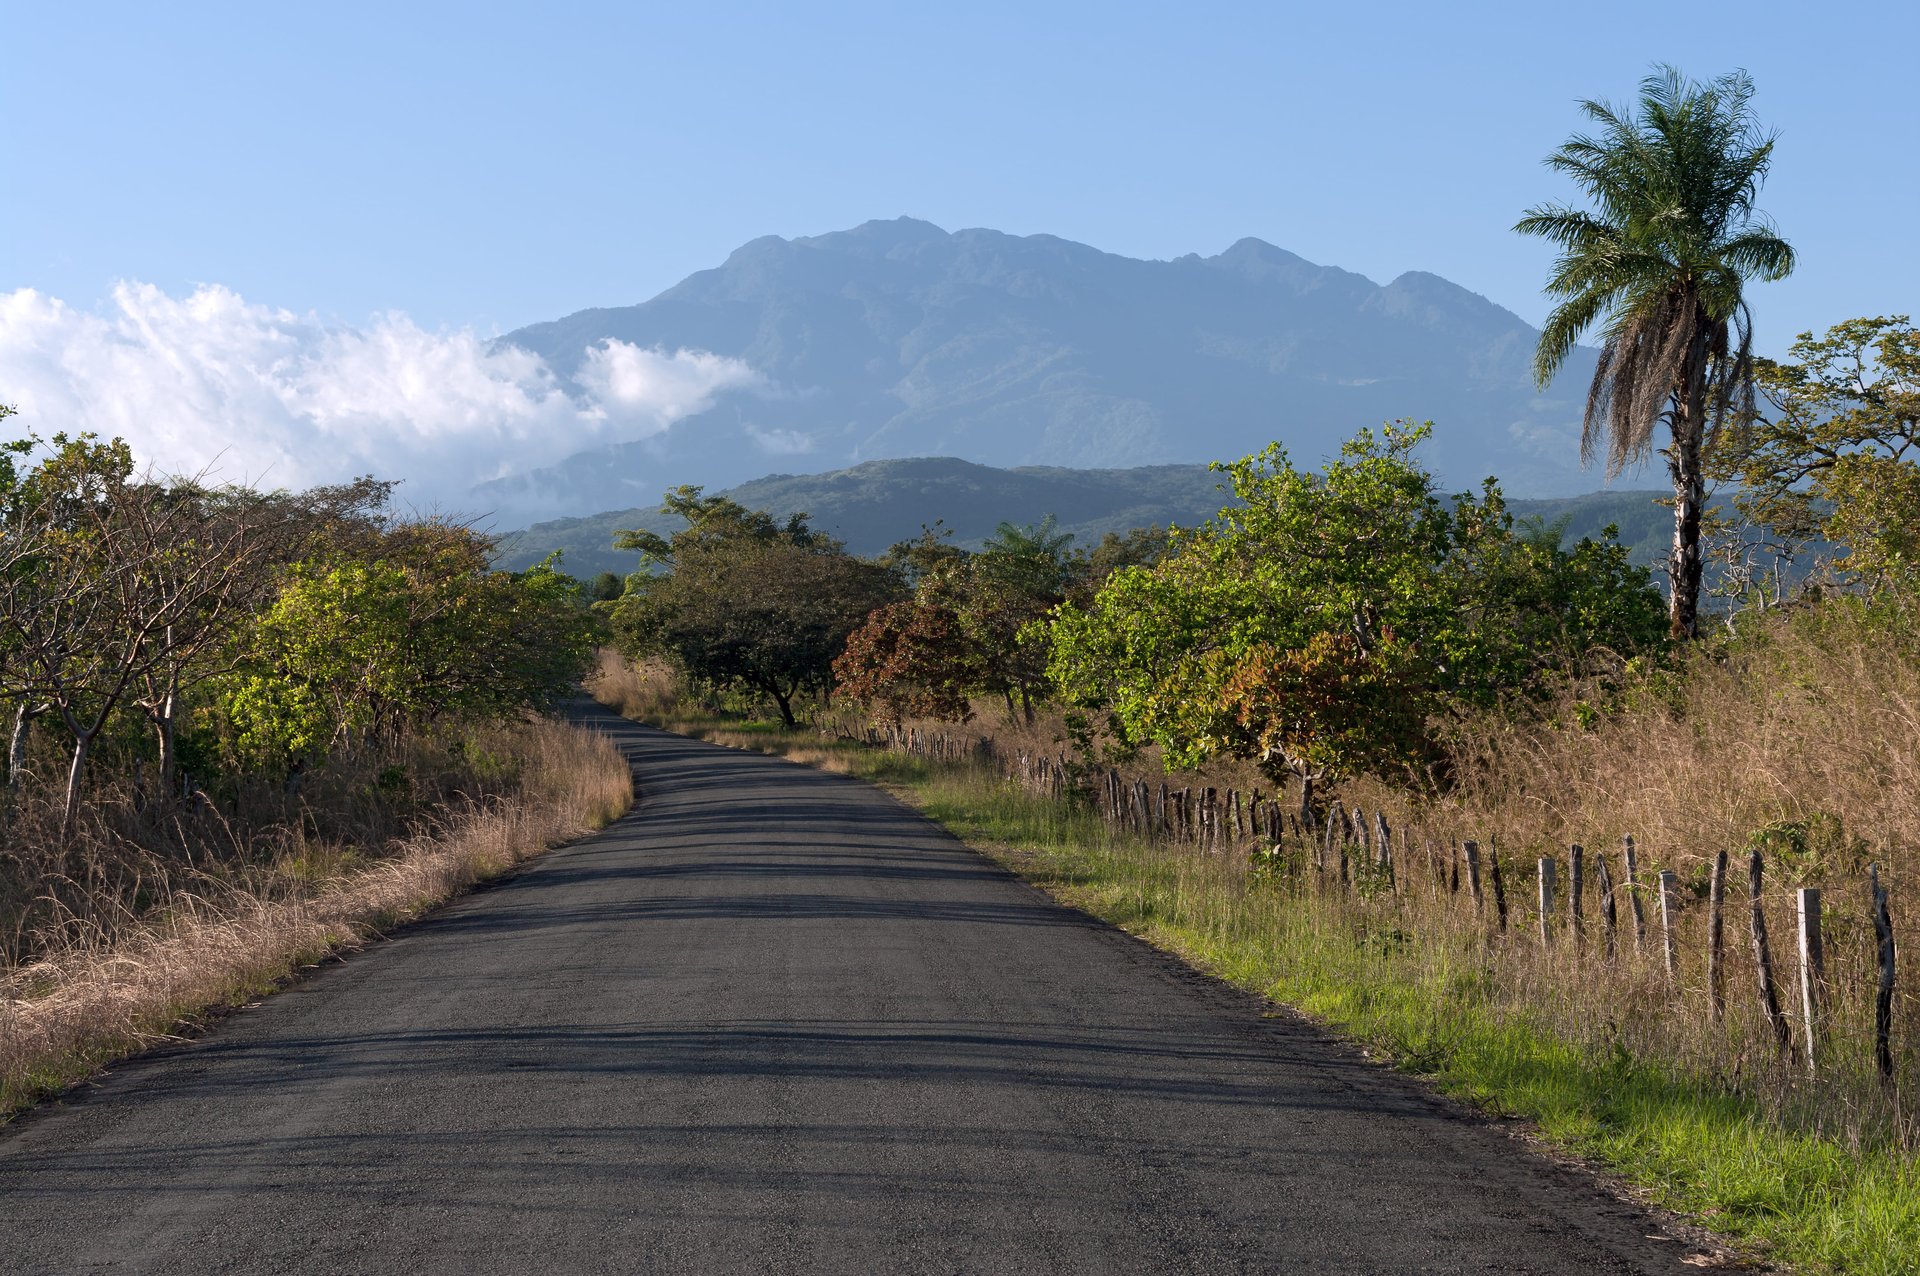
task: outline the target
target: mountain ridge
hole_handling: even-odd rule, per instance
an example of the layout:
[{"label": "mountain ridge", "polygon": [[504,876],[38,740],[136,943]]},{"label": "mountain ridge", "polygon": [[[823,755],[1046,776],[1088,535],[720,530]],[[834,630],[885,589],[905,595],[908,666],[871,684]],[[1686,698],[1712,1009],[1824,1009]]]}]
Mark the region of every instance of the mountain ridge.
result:
[{"label": "mountain ridge", "polygon": [[[543,470],[498,480],[478,490],[489,503],[510,512],[631,506],[678,482],[728,485],[800,459],[822,471],[887,457],[950,455],[997,467],[1121,468],[1245,455],[1277,437],[1303,459],[1329,455],[1358,428],[1403,416],[1438,422],[1424,459],[1452,485],[1498,473],[1513,491],[1567,495],[1588,485],[1577,469],[1578,397],[1534,391],[1530,367],[1535,330],[1493,301],[1427,271],[1407,270],[1385,285],[1248,236],[1213,255],[1142,261],[1051,235],[1016,236],[983,227],[949,232],[930,222],[904,217],[795,239],[763,235],[639,305],[590,309],[513,331],[499,340],[537,353],[569,384],[592,346],[612,340],[650,348],[702,350],[744,361],[763,380],[648,438],[574,454]],[[1583,387],[1592,352],[1577,351],[1567,383]]]}]

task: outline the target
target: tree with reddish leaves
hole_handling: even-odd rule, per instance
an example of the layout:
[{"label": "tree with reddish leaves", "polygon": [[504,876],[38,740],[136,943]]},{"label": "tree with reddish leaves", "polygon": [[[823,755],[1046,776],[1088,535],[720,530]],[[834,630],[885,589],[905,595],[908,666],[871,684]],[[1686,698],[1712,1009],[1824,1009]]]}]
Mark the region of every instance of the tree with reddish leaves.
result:
[{"label": "tree with reddish leaves", "polygon": [[833,664],[838,694],[869,707],[884,721],[897,726],[910,717],[927,717],[963,723],[972,717],[968,692],[975,662],[958,616],[945,605],[917,598],[880,607],[849,638],[845,649]]}]

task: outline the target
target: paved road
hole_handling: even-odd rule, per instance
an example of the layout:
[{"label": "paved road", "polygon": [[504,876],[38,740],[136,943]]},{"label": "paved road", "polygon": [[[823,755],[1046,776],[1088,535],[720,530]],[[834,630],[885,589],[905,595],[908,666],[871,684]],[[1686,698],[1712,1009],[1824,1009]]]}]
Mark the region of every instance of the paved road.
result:
[{"label": "paved road", "polygon": [[1647,1239],[1652,1222],[1393,1076],[1018,882],[874,788],[780,762],[691,742],[600,715],[634,759],[641,800],[626,819],[222,1024],[202,1040],[124,1064],[94,1087],[0,1130],[0,1270],[188,1272],[1541,1272],[1679,1271],[1684,1246]]}]

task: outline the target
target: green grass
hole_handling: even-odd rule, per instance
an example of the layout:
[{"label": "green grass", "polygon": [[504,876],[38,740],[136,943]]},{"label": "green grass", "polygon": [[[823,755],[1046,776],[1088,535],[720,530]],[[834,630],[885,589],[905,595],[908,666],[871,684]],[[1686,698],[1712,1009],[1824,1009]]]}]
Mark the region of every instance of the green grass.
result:
[{"label": "green grass", "polygon": [[1771,1260],[1802,1270],[1888,1275],[1920,1272],[1920,1166],[1908,1156],[1781,1129],[1754,1102],[1707,1078],[1564,1036],[1517,998],[1504,998],[1494,973],[1469,940],[1449,932],[1409,935],[1385,909],[1370,917],[1367,905],[1284,892],[1253,882],[1224,859],[1143,846],[1084,812],[1016,788],[984,773],[774,729],[716,722],[700,732],[881,782],[961,838],[1060,898],[1188,960],[1219,978],[1303,1012],[1443,1089],[1494,1113],[1528,1119],[1548,1141],[1614,1171],[1656,1203],[1694,1218]]}]

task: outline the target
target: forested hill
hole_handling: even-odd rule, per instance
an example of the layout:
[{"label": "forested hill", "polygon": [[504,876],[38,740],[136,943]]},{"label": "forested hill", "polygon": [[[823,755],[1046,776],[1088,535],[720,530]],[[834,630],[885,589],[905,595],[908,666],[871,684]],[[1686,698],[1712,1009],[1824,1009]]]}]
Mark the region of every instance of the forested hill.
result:
[{"label": "forested hill", "polygon": [[[949,457],[874,461],[817,476],[768,475],[725,491],[743,505],[782,516],[807,512],[816,526],[846,541],[853,552],[870,555],[918,534],[920,527],[942,521],[959,546],[974,548],[1004,520],[1025,526],[1050,514],[1083,545],[1097,541],[1102,533],[1146,526],[1196,525],[1216,513],[1228,499],[1219,486],[1225,478],[1201,465],[1166,465],[1127,469],[995,468]],[[508,536],[503,547],[503,566],[525,567],[557,549],[564,552],[564,570],[583,579],[605,570],[623,574],[636,567],[636,555],[611,548],[617,531],[639,527],[668,534],[679,525],[655,504],[541,523]],[[1568,515],[1566,534],[1575,539],[1615,522],[1641,562],[1662,547],[1671,527],[1669,513],[1653,503],[1659,492],[1613,491],[1562,499],[1512,501],[1515,516],[1553,521]]]},{"label": "forested hill", "polygon": [[1331,455],[1356,427],[1404,417],[1437,422],[1423,459],[1447,485],[1466,488],[1491,472],[1516,494],[1571,495],[1592,484],[1578,467],[1578,425],[1593,354],[1579,349],[1546,395],[1534,389],[1529,365],[1539,334],[1519,317],[1466,288],[1429,273],[1410,271],[1385,284],[1247,238],[1216,254],[1155,261],[1127,258],[1057,237],[943,228],[904,217],[808,238],[761,237],[643,304],[589,310],[519,329],[500,340],[540,355],[563,380],[580,374],[588,350],[610,339],[648,348],[701,350],[744,361],[758,378],[643,440],[579,452],[559,438],[552,467],[495,480],[475,493],[478,503],[514,516],[647,505],[663,488],[687,481],[716,489],[775,469],[825,471],[879,458],[948,455],[996,466],[1136,467],[1241,456],[1279,438],[1301,460]]}]

